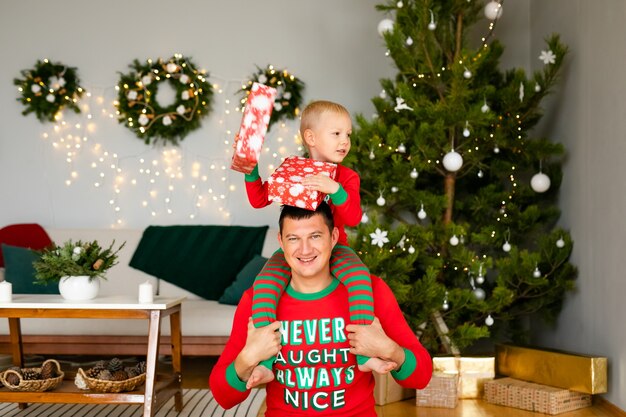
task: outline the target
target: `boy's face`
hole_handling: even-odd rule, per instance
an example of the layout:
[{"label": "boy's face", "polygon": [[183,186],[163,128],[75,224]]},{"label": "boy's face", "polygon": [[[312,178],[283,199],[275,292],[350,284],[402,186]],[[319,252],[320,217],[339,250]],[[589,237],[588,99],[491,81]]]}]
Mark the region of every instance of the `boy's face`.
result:
[{"label": "boy's face", "polygon": [[348,153],[351,145],[350,137],[352,133],[352,125],[350,117],[344,114],[331,112],[328,111],[321,114],[317,122],[312,128],[304,130],[304,139],[309,149],[312,158],[320,161],[336,163],[341,163]]}]

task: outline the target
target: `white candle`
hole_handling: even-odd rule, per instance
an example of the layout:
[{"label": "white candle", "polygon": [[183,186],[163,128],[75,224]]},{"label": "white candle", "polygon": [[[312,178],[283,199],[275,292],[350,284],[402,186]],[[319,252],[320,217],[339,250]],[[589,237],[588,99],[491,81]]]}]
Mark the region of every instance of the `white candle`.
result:
[{"label": "white candle", "polygon": [[153,288],[152,284],[148,281],[145,282],[139,285],[139,289],[138,298],[139,303],[152,303],[153,301]]},{"label": "white candle", "polygon": [[2,281],[1,283],[0,281],[0,302],[11,302],[12,300],[12,285],[11,283],[6,281]]}]

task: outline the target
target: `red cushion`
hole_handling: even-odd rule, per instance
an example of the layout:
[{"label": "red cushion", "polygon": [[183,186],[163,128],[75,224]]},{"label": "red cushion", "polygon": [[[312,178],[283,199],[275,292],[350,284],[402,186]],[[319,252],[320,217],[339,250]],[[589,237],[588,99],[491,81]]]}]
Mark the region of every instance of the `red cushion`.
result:
[{"label": "red cushion", "polygon": [[[35,250],[40,250],[49,246],[53,243],[46,231],[38,224],[31,223],[33,224],[13,224],[0,229],[0,245],[4,244],[21,247],[29,248]],[[0,267],[4,267],[4,260],[1,249],[0,252]]]}]

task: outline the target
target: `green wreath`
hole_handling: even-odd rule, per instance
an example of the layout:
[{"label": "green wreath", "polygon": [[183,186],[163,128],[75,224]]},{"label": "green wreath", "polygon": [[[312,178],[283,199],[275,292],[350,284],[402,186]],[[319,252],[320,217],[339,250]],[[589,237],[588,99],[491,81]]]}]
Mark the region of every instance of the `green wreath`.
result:
[{"label": "green wreath", "polygon": [[262,69],[257,66],[258,71],[245,83],[239,91],[244,93],[240,101],[244,106],[254,81],[277,89],[277,96],[274,102],[274,108],[271,115],[268,127],[268,131],[274,123],[284,119],[294,119],[299,115],[302,102],[302,92],[304,87],[304,83],[286,70],[277,70],[270,64],[266,69]]},{"label": "green wreath", "polygon": [[58,113],[64,108],[68,108],[77,113],[81,113],[76,101],[83,95],[84,90],[79,84],[76,68],[66,66],[60,63],[52,63],[47,58],[42,61],[38,60],[34,68],[20,71],[24,79],[14,78],[14,84],[18,86],[21,96],[18,100],[26,107],[22,112],[23,116],[33,112],[41,122],[50,121],[54,122]]},{"label": "green wreath", "polygon": [[[118,121],[125,125],[147,144],[160,142],[176,144],[190,133],[201,126],[200,120],[211,111],[213,92],[212,86],[207,80],[208,76],[202,71],[198,71],[190,59],[177,54],[165,62],[160,58],[156,61],[149,60],[143,65],[136,59],[131,66],[132,71],[126,74],[121,74],[118,84],[118,98],[116,105],[119,113]],[[163,82],[168,82],[174,90],[177,97],[171,105],[161,105],[157,100],[158,86]]]}]

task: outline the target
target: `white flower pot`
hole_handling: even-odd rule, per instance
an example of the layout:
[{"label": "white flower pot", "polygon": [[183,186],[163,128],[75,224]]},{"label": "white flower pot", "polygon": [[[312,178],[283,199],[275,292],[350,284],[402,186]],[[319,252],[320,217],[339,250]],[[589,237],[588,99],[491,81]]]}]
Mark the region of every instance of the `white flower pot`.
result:
[{"label": "white flower pot", "polygon": [[59,290],[62,297],[67,300],[74,301],[81,301],[93,299],[98,295],[100,283],[98,278],[90,279],[90,276],[67,276],[61,278],[59,282]]}]

